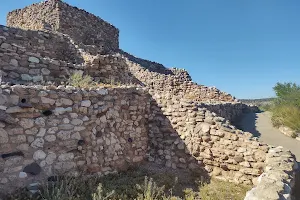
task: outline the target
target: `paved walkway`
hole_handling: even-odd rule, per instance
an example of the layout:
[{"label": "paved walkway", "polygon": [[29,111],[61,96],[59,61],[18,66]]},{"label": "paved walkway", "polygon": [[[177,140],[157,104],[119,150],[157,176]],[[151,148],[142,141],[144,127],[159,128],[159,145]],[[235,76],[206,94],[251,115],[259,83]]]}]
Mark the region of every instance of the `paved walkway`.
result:
[{"label": "paved walkway", "polygon": [[276,146],[282,146],[287,149],[289,149],[292,153],[296,155],[297,161],[300,162],[300,141],[297,140],[284,135],[277,129],[273,127],[270,119],[271,115],[269,112],[263,112],[261,113],[251,113],[245,114],[241,120],[239,127],[241,129],[244,131],[250,132],[254,134],[255,136],[259,138],[259,140],[268,144]]}]

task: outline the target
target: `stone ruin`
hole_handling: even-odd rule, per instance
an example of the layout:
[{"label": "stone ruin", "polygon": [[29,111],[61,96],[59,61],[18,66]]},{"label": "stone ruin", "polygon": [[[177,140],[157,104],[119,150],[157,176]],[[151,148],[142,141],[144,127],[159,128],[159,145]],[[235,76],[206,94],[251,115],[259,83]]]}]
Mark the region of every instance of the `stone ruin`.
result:
[{"label": "stone ruin", "polygon": [[[7,26],[0,26],[0,73],[2,81],[0,91],[0,192],[9,191],[60,173],[76,174],[81,173],[102,175],[123,170],[143,162],[152,162],[168,168],[198,170],[211,177],[241,184],[251,184],[254,188],[247,193],[245,200],[290,199],[295,182],[295,171],[298,167],[294,155],[280,147],[274,147],[261,143],[249,133],[239,130],[233,125],[243,113],[255,111],[255,107],[251,107],[241,103],[230,95],[212,87],[208,87],[194,83],[186,70],[174,68],[166,68],[161,64],[138,58],[120,49],[118,40],[119,32],[114,26],[96,16],[57,0],[50,0],[8,13]],[[73,72],[91,76],[95,81],[120,86],[91,88],[76,88],[68,85],[68,81]]]}]

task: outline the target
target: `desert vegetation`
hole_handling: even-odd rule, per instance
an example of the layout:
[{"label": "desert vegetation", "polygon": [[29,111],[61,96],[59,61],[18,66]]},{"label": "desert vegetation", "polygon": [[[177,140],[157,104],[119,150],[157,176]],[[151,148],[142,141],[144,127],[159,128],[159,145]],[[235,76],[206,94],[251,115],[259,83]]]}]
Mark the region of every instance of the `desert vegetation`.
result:
[{"label": "desert vegetation", "polygon": [[132,168],[130,170],[116,174],[112,174],[100,177],[92,176],[88,177],[84,176],[73,177],[65,176],[57,176],[49,181],[39,184],[37,192],[33,194],[26,187],[6,197],[7,200],[195,200],[199,199],[204,200],[242,200],[251,186],[240,185],[213,179],[209,181],[197,173],[186,171],[150,171],[144,168]]},{"label": "desert vegetation", "polygon": [[[272,120],[273,126],[277,127],[284,126],[290,128],[296,132],[300,132],[300,86],[295,83],[277,83],[273,88],[276,95],[276,98],[263,99],[259,100],[252,100],[251,103],[257,105],[261,111],[270,111],[272,114]],[[244,103],[250,102],[250,100],[243,100]]]},{"label": "desert vegetation", "polygon": [[273,102],[273,105],[268,109],[272,111],[272,122],[274,126],[278,127],[282,125],[288,127],[292,129],[296,132],[300,132],[300,86],[295,83],[277,83],[275,87],[273,88],[276,94],[276,98]]},{"label": "desert vegetation", "polygon": [[87,75],[82,75],[81,73],[75,72],[77,73],[73,73],[70,77],[69,80],[69,84],[75,87],[86,88],[96,86],[96,84],[93,80],[91,76]]},{"label": "desert vegetation", "polygon": [[106,82],[98,82],[94,81],[92,77],[88,75],[83,75],[82,73],[78,72],[74,72],[70,77],[68,81],[68,84],[75,87],[82,88],[92,88],[105,87],[109,88],[110,87],[120,87],[122,84],[119,82],[112,79],[110,81]]}]

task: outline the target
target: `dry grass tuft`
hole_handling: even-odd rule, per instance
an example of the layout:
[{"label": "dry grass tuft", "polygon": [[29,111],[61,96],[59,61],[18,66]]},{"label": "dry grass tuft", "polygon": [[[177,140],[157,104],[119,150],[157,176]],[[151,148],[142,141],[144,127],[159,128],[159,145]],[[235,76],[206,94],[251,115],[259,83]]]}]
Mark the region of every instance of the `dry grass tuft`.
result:
[{"label": "dry grass tuft", "polygon": [[250,186],[240,185],[223,181],[217,180],[213,180],[208,184],[204,184],[204,185],[200,187],[200,194],[201,200],[243,200],[245,196],[247,191],[251,189],[251,187]]},{"label": "dry grass tuft", "polygon": [[[39,192],[33,195],[25,189],[18,191],[11,195],[3,199],[7,200],[200,200],[242,200],[250,187],[221,181],[214,180],[207,184],[196,181],[195,177],[184,175],[184,179],[176,179],[172,173],[159,172],[155,173],[142,169],[131,169],[131,170],[117,174],[112,174],[101,177],[88,177],[83,176],[75,177],[63,177],[54,182],[47,182],[41,185]],[[186,185],[186,180],[190,183],[194,181],[195,186],[193,189]]]}]

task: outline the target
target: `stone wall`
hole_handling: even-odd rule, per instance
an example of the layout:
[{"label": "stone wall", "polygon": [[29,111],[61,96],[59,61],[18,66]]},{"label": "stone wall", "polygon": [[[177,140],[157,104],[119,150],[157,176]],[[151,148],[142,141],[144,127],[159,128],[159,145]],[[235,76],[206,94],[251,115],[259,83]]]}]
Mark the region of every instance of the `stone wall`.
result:
[{"label": "stone wall", "polygon": [[[106,55],[100,55],[90,49],[85,44],[82,48],[68,36],[57,33],[47,32],[25,31],[21,29],[17,29],[0,26],[0,59],[3,60],[0,65],[0,70],[4,71],[4,77],[10,81],[24,83],[34,80],[35,83],[66,81],[71,73],[75,70],[81,70],[85,74],[92,76],[96,81],[107,82],[111,81],[125,84],[132,83],[130,84],[144,85],[157,92],[162,92],[171,90],[174,94],[182,96],[182,98],[190,99],[196,101],[234,101],[234,98],[230,95],[220,91],[213,87],[208,87],[194,83],[189,75],[185,70],[175,69],[174,68],[168,69],[156,63],[152,65],[160,67],[152,67],[149,61],[131,57],[131,61],[122,54]],[[29,62],[29,57],[34,57],[40,60],[33,59],[38,63]],[[42,73],[42,69],[47,72]],[[47,64],[51,61],[51,65]]]},{"label": "stone wall", "polygon": [[96,16],[83,10],[71,6],[59,0],[49,0],[40,3],[34,4],[23,9],[20,9],[10,12],[7,17],[7,25],[10,26],[24,29],[37,30],[46,30],[57,31],[69,35],[72,39],[78,43],[82,43],[85,45],[93,45],[97,46],[100,52],[105,53],[118,50],[119,46],[119,30],[112,25]]},{"label": "stone wall", "polygon": [[47,29],[54,30],[58,30],[59,28],[59,24],[60,20],[58,4],[57,2],[52,0],[53,1],[47,1],[39,3],[36,3],[30,6],[28,6],[22,9],[19,9],[9,12],[7,16],[7,26],[8,26],[25,29],[26,30],[43,30]]},{"label": "stone wall", "polygon": [[92,14],[85,11],[61,2],[59,2],[60,18],[60,26],[58,31],[66,34],[79,43],[82,43],[86,45],[94,45],[100,48],[104,49],[100,52],[106,53],[110,51],[115,51],[119,49],[119,30],[112,25],[105,21],[97,17]]},{"label": "stone wall", "polygon": [[147,60],[136,57],[122,50],[119,50],[119,53],[127,59],[133,63],[135,63],[144,68],[150,71],[151,72],[156,72],[162,74],[169,75],[173,75],[173,71],[172,70],[167,68],[161,64],[159,63]]},{"label": "stone wall", "polygon": [[204,102],[199,104],[200,107],[202,107],[206,108],[210,111],[215,113],[219,116],[225,118],[225,119],[230,121],[231,123],[235,125],[237,124],[244,113],[253,112],[257,112],[259,111],[258,107],[250,105],[248,105],[238,102],[217,102],[213,103],[207,102]]},{"label": "stone wall", "polygon": [[126,84],[140,86],[144,84],[134,76],[131,72],[128,65],[126,63],[124,59],[118,55],[99,55],[95,56],[89,56],[86,60],[83,70],[83,73],[92,76],[96,82],[116,84]]},{"label": "stone wall", "polygon": [[82,63],[83,59],[78,51],[73,44],[71,44],[67,37],[49,32],[35,31],[28,30],[28,31],[16,28],[11,28],[0,25],[0,47],[1,49],[0,53],[9,53],[9,55],[24,54],[38,55],[41,57],[48,57],[53,59],[65,61],[71,63]]},{"label": "stone wall", "polygon": [[7,82],[27,84],[33,83],[38,84],[43,84],[51,82],[53,84],[59,84],[68,81],[70,75],[75,72],[79,72],[85,75],[89,75],[94,78],[95,81],[104,83],[115,84],[138,84],[139,82],[133,77],[124,60],[120,56],[108,55],[100,55],[94,56],[82,53],[76,46],[71,43],[68,37],[62,35],[45,32],[27,31],[20,29],[11,28],[0,26],[0,70],[2,71],[3,81]]},{"label": "stone wall", "polygon": [[298,165],[295,159],[295,156],[290,153],[290,152],[286,150],[281,147],[276,147],[270,149],[267,154],[265,170],[263,174],[262,173],[258,179],[257,186],[247,192],[246,196],[244,200],[289,200],[294,199],[292,195],[293,189],[297,190],[300,188],[294,188],[296,175],[295,173],[298,168]]},{"label": "stone wall", "polygon": [[238,183],[251,184],[256,182],[258,176],[262,174],[265,165],[266,153],[269,147],[253,139],[251,139],[252,135],[238,130],[223,118],[218,116],[207,109],[196,103],[185,101],[171,94],[160,95],[156,94],[153,98],[151,105],[151,114],[149,124],[149,148],[150,146],[149,160],[168,167],[177,168],[202,169],[212,176],[222,179]]},{"label": "stone wall", "polygon": [[[125,169],[129,165],[141,162],[145,157],[150,161],[171,168],[187,168],[193,170],[200,170],[207,175],[237,183],[258,185],[247,194],[247,198],[260,198],[259,193],[265,189],[265,183],[275,183],[273,187],[267,188],[271,193],[276,191],[279,197],[290,195],[289,186],[293,187],[293,172],[294,157],[260,142],[249,133],[238,130],[232,125],[241,114],[255,108],[240,103],[232,96],[215,88],[194,83],[186,70],[173,68],[169,69],[158,63],[135,57],[119,49],[118,30],[110,24],[91,14],[57,0],[50,0],[8,13],[7,24],[15,28],[0,26],[0,78],[11,85],[0,85],[0,189],[8,188],[13,189],[34,180],[65,172],[106,173]],[[67,81],[74,71],[91,76],[95,81],[116,84],[143,86],[144,90],[126,87],[120,88],[76,89],[69,86],[53,86]],[[35,86],[22,86],[13,84],[37,85]]]},{"label": "stone wall", "polygon": [[33,180],[44,179],[49,176],[65,172],[106,173],[125,169],[129,166],[142,161],[146,155],[148,138],[147,133],[147,121],[150,102],[147,94],[143,89],[129,88],[100,88],[96,90],[78,90],[72,87],[34,86],[16,86],[1,85],[0,94],[0,190],[7,188],[11,190]]},{"label": "stone wall", "polygon": [[154,70],[148,64],[143,65],[144,62],[136,62],[137,58],[128,57],[127,55],[122,55],[126,62],[132,74],[150,90],[150,93],[164,93],[169,92],[174,95],[179,96],[183,99],[187,99],[192,101],[203,102],[234,102],[236,99],[229,94],[221,91],[214,87],[208,87],[203,85],[199,85],[191,80],[190,76],[186,70],[172,68],[166,71],[162,70],[160,65],[159,70]]}]

